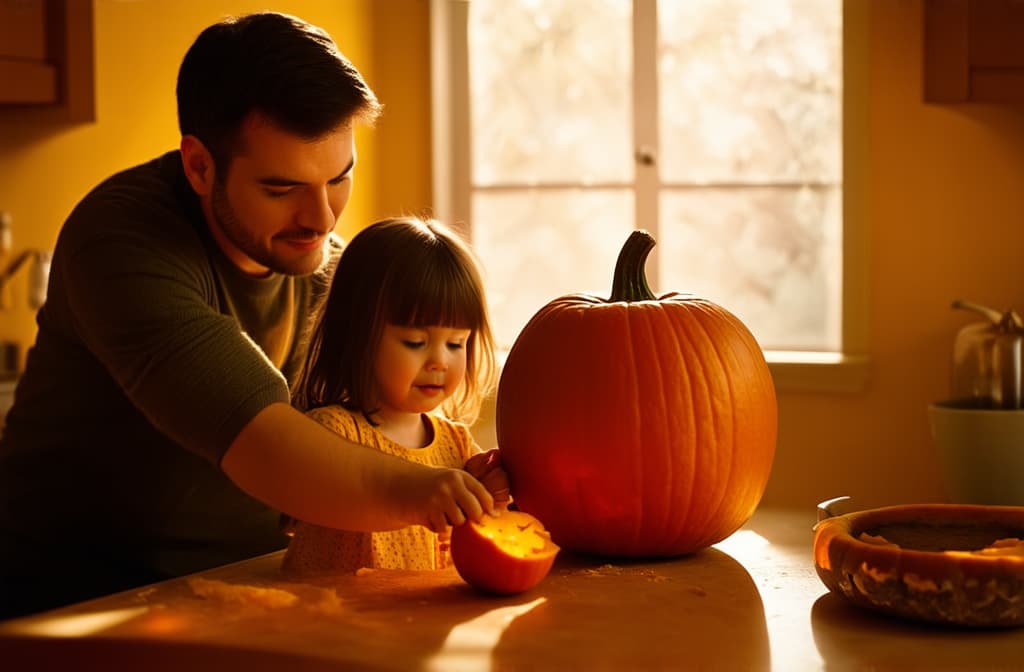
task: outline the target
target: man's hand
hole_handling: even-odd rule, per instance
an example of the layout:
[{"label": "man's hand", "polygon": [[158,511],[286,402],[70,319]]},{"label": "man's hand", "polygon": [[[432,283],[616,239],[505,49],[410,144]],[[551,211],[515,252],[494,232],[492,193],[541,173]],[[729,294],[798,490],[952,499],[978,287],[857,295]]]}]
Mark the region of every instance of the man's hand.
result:
[{"label": "man's hand", "polygon": [[499,503],[502,489],[507,500],[508,483],[497,456],[473,459],[474,470],[479,464],[484,483],[467,470],[424,466],[348,441],[285,403],[275,403],[264,409],[246,426],[232,444],[220,464],[226,474],[247,493],[294,518],[325,527],[356,531],[379,531],[399,529],[411,525],[423,525],[436,532],[494,512],[496,498]]},{"label": "man's hand", "polygon": [[469,473],[458,469],[438,468],[423,472],[424,478],[417,477],[406,494],[412,499],[408,503],[421,513],[422,520],[418,522],[437,534],[444,532],[451,526],[463,525],[467,520],[479,521],[485,513],[493,515],[495,501],[484,485]]}]

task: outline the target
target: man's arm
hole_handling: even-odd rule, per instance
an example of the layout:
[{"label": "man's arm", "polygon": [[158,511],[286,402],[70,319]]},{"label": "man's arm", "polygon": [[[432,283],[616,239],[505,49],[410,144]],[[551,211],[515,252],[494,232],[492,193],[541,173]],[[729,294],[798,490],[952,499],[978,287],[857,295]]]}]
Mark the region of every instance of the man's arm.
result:
[{"label": "man's arm", "polygon": [[360,531],[388,530],[418,523],[438,532],[449,524],[460,525],[467,519],[477,520],[494,506],[493,499],[482,484],[463,470],[431,467],[415,464],[345,440],[287,404],[276,402],[263,409],[243,428],[220,461],[222,469],[245,492],[271,506],[301,520],[328,527]]}]

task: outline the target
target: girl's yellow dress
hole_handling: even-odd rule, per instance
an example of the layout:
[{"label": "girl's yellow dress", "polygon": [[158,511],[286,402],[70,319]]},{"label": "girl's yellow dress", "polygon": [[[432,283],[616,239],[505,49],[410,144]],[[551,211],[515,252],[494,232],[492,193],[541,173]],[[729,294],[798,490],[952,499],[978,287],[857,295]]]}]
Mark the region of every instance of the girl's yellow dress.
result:
[{"label": "girl's yellow dress", "polygon": [[[361,568],[429,570],[443,568],[449,564],[447,540],[421,526],[412,526],[392,531],[367,533],[332,529],[298,521],[283,561],[284,572],[295,574],[313,574],[354,571]],[[410,448],[398,444],[384,436],[359,413],[334,405],[311,410],[308,415],[344,438],[415,463],[461,469],[469,458],[480,451],[466,426],[431,414],[425,415],[433,429],[433,439],[426,447]]]}]

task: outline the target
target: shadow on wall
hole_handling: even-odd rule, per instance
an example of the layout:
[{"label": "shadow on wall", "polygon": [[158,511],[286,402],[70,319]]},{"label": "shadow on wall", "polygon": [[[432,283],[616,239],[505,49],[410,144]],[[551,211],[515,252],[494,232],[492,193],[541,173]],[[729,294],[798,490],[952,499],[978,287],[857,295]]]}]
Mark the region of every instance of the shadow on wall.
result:
[{"label": "shadow on wall", "polygon": [[35,109],[30,106],[18,107],[0,107],[0,155],[7,162],[16,160],[18,153],[34,147],[45,141],[54,141],[86,124],[70,122],[57,116],[55,110]]}]

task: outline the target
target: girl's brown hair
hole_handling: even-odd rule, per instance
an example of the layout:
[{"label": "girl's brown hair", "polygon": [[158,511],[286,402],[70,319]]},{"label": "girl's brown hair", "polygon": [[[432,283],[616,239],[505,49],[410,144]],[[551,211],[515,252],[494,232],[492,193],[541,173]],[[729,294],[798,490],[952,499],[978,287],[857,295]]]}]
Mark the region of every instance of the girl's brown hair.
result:
[{"label": "girl's brown hair", "polygon": [[293,391],[293,403],[302,410],[333,404],[364,413],[369,420],[379,406],[372,370],[384,324],[418,327],[443,326],[471,329],[466,345],[467,365],[464,383],[441,408],[449,418],[468,423],[475,421],[483,398],[493,390],[496,380],[494,345],[479,266],[469,247],[454,231],[438,221],[407,217],[378,221],[358,233],[346,247],[337,264],[326,301],[322,305],[311,332],[305,364]]}]

